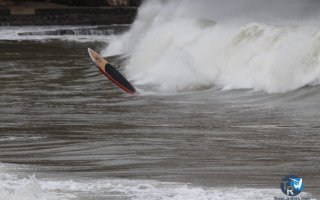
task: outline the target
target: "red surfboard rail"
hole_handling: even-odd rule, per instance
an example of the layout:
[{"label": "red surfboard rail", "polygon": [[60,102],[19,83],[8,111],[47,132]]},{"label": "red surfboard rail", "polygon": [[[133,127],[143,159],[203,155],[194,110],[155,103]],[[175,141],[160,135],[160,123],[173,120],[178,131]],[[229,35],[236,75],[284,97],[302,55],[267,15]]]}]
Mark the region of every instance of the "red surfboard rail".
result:
[{"label": "red surfboard rail", "polygon": [[138,94],[136,90],[134,91],[132,91],[128,89],[121,84],[110,76],[110,75],[103,70],[102,69],[101,67],[97,66],[102,73],[110,80],[115,84],[126,92],[133,95],[137,95]]}]

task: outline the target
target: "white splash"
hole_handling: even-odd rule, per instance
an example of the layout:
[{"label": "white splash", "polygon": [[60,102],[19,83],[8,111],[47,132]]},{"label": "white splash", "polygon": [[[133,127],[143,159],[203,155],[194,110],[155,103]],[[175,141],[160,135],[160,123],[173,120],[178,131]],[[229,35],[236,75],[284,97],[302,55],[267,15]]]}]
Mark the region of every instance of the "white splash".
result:
[{"label": "white splash", "polygon": [[217,86],[225,90],[236,89],[250,89],[275,93],[280,93],[294,90],[309,85],[318,85],[320,81],[320,25],[301,22],[297,24],[284,21],[280,23],[278,19],[274,19],[278,23],[268,24],[261,20],[257,22],[251,17],[238,23],[223,19],[217,22],[210,18],[198,18],[202,15],[198,9],[190,13],[190,6],[186,6],[188,1],[172,1],[166,2],[149,0],[140,8],[139,14],[131,30],[122,36],[114,38],[111,43],[101,54],[108,55],[127,53],[131,56],[126,66],[126,73],[130,80],[134,81],[135,85],[146,86],[150,85],[154,89],[162,91],[171,91],[190,90]]},{"label": "white splash", "polygon": [[36,32],[53,31],[61,29],[66,30],[70,29],[71,30],[75,30],[83,28],[87,28],[87,29],[91,28],[94,29],[97,27],[91,26],[37,26],[16,26],[18,27],[10,26],[2,26],[0,29],[0,40],[13,41],[36,41],[57,40],[68,41],[85,42],[89,42],[96,41],[105,43],[109,41],[112,37],[108,35],[46,35],[45,33],[37,35],[19,35],[20,33],[31,32]]}]

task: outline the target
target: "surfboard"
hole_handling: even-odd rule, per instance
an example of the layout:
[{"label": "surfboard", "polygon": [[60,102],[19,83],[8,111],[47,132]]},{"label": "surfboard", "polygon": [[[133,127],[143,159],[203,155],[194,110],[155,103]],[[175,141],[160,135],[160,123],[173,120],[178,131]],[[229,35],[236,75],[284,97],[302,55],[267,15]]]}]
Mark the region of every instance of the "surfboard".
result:
[{"label": "surfboard", "polygon": [[114,67],[105,59],[102,57],[96,52],[89,48],[88,47],[88,52],[92,60],[101,72],[102,73],[110,80],[116,85],[124,91],[132,95],[136,95],[138,94],[137,91],[127,79]]}]

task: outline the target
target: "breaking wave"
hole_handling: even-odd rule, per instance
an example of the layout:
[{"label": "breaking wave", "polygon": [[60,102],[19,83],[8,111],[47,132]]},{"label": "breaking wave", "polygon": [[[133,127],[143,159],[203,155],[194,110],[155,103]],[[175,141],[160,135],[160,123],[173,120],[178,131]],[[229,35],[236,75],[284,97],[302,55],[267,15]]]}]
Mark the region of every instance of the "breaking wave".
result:
[{"label": "breaking wave", "polygon": [[48,200],[91,199],[92,196],[95,199],[142,199],[156,200],[163,199],[171,200],[218,199],[225,200],[235,199],[239,200],[256,199],[266,200],[273,199],[275,195],[281,195],[280,189],[230,188],[213,188],[197,187],[186,184],[162,182],[149,180],[135,180],[115,179],[81,180],[49,178],[38,178],[34,175],[29,176],[22,172],[25,168],[21,166],[4,164],[0,164],[0,200]]},{"label": "breaking wave", "polygon": [[[140,9],[138,16],[131,30],[122,36],[116,36],[102,54],[107,55],[127,53],[130,57],[125,68],[126,73],[130,79],[141,88],[152,88],[152,90],[173,92],[195,90],[202,88],[218,87],[224,90],[239,89],[250,89],[272,93],[283,93],[310,85],[318,85],[320,81],[320,26],[310,22],[314,20],[310,15],[308,19],[297,19],[290,21],[274,14],[278,18],[263,20],[260,15],[252,13],[246,18],[245,14],[235,16],[232,10],[227,10],[234,18],[227,19],[217,15],[206,14],[215,4],[208,1],[193,2],[194,10],[190,8],[191,1],[151,1],[146,2]],[[210,8],[204,9],[198,9],[194,4],[200,4],[206,2]],[[301,5],[297,5],[296,13],[289,13],[296,16]],[[217,7],[212,13],[218,11]],[[223,9],[219,4],[218,8]]]}]

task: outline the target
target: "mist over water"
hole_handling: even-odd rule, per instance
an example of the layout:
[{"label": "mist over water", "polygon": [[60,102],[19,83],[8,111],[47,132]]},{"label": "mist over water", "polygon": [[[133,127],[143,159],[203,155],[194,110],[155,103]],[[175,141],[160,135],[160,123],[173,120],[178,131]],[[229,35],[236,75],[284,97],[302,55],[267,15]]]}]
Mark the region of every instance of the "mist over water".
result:
[{"label": "mist over water", "polygon": [[130,79],[147,91],[150,90],[174,92],[205,89],[215,86],[224,90],[235,89],[250,89],[272,93],[281,93],[291,91],[308,85],[318,85],[320,76],[319,54],[320,50],[320,25],[317,21],[319,17],[320,5],[317,1],[257,1],[250,0],[232,1],[186,1],[148,1],[140,8],[138,16],[131,30],[127,33],[117,38],[103,51],[104,55],[125,53],[131,56],[126,66],[126,71]]},{"label": "mist over water", "polygon": [[302,21],[306,22],[312,19],[319,17],[320,6],[320,2],[316,0],[228,0],[224,1],[214,0],[210,1],[210,0],[197,1],[183,0],[181,6],[184,6],[186,13],[191,13],[194,17],[207,18],[223,22],[237,23],[242,22],[253,22],[251,21],[273,24],[283,22],[294,22],[298,23]]}]

